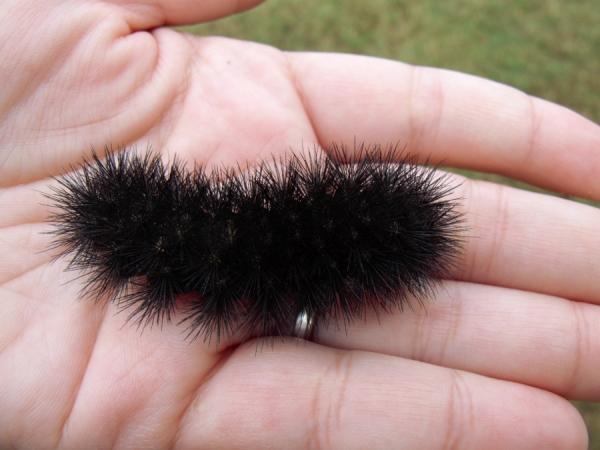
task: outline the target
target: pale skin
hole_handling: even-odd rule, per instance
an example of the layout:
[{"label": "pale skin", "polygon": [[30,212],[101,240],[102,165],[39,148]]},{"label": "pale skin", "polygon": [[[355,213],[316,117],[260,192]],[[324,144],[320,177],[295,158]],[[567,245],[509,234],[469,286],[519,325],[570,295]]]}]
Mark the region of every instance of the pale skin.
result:
[{"label": "pale skin", "polygon": [[403,143],[410,152],[450,165],[503,173],[549,189],[600,201],[600,127],[574,112],[506,86],[467,75],[362,56],[282,52],[269,46],[214,37],[191,37],[161,26],[210,20],[254,6],[258,1],[194,0],[3,0],[0,10],[0,434],[1,448],[38,449],[346,449],[586,449],[587,437],[582,419],[567,399],[600,401],[600,210],[580,203],[483,182],[459,180],[469,237],[451,280],[444,281],[427,306],[357,322],[346,329],[319,326],[313,344],[289,338],[257,350],[257,340],[242,344],[234,337],[211,343],[185,340],[184,328],[171,323],[141,331],[126,323],[126,315],[78,297],[81,284],[64,272],[66,261],[52,262],[48,251],[48,209],[43,198],[55,176],[105,144],[147,146],[209,165],[249,162],[307,144],[351,143]]}]

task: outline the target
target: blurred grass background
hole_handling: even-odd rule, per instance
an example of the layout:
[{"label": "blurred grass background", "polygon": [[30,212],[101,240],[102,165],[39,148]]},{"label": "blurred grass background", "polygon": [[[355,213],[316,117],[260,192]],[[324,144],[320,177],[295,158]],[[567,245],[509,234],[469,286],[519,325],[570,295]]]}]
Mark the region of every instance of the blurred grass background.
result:
[{"label": "blurred grass background", "polygon": [[[600,3],[596,0],[561,1],[555,0],[461,0],[446,2],[431,0],[271,0],[255,10],[220,21],[185,29],[200,35],[216,34],[262,42],[287,50],[314,50],[359,53],[396,59],[411,63],[449,68],[482,76],[515,86],[531,94],[563,104],[600,123]],[[600,406],[588,403],[576,403],[586,420],[590,433],[590,450],[600,450]],[[520,186],[524,184],[493,175],[463,172],[470,176],[504,182]]]}]

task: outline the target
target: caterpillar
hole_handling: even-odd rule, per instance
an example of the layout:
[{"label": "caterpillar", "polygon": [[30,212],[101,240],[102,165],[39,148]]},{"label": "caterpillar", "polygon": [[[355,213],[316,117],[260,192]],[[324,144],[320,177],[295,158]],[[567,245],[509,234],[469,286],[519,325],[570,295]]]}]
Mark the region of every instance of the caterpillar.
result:
[{"label": "caterpillar", "polygon": [[461,248],[462,216],[452,195],[453,187],[432,167],[418,165],[396,149],[373,146],[356,153],[335,144],[321,153],[315,150],[264,160],[251,167],[207,169],[198,163],[189,171],[178,157],[167,163],[154,151],[139,153],[131,148],[92,154],[83,164],[58,179],[58,184],[49,196],[55,208],[51,216],[53,241],[52,248],[69,259],[68,268],[80,272],[85,280],[83,295],[100,301],[111,301],[130,312],[128,318],[145,325],[164,323],[181,310],[181,322],[187,323],[188,337],[209,339],[240,330],[245,335],[285,336],[291,334],[298,315],[304,313],[324,324],[342,319],[345,323],[363,317],[372,310],[381,312],[403,307],[409,298],[425,299],[439,278],[447,274]]}]

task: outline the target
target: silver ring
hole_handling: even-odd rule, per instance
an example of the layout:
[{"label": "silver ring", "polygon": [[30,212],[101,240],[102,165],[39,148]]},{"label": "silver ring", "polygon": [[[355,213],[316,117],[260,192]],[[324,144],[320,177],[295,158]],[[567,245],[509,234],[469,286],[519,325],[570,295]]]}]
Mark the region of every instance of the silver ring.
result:
[{"label": "silver ring", "polygon": [[295,325],[294,330],[294,335],[298,338],[306,340],[311,340],[313,335],[316,321],[314,316],[303,310],[298,314]]}]

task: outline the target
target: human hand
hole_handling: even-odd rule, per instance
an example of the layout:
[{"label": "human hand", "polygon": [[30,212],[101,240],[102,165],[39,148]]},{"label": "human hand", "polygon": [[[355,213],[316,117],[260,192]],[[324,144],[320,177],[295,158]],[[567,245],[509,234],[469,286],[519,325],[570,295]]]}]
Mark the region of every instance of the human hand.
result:
[{"label": "human hand", "polygon": [[306,143],[373,143],[406,142],[408,151],[451,165],[507,174],[544,187],[600,200],[600,128],[569,110],[492,82],[448,71],[413,67],[396,62],[350,55],[284,53],[267,46],[221,38],[187,36],[161,26],[213,19],[258,2],[170,0],[111,1],[5,0],[0,9],[0,76],[4,85],[0,102],[0,309],[0,448],[58,448],[345,449],[369,448],[586,449],[585,428],[576,410],[563,398],[600,400],[600,385],[595,378],[600,368],[600,212],[591,206],[480,181],[463,180],[461,190],[470,237],[452,280],[444,281],[425,309],[408,310],[352,324],[345,333],[334,326],[318,329],[314,343],[278,341],[256,353],[256,342],[221,341],[220,345],[186,341],[175,322],[140,331],[124,324],[127,316],[78,298],[80,283],[64,272],[65,261],[51,261],[44,191],[48,192],[55,176],[105,144],[150,145],[168,155],[212,165],[252,161]]}]

